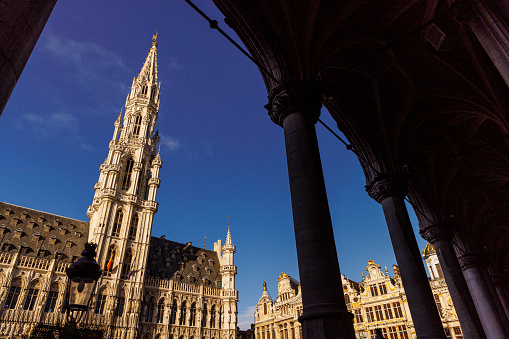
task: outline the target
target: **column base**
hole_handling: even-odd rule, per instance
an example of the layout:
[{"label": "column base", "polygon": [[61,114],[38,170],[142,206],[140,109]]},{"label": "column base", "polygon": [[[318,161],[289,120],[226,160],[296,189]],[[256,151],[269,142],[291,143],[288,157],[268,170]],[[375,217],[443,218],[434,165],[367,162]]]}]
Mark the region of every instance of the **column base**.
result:
[{"label": "column base", "polygon": [[329,309],[320,311],[321,310],[304,310],[305,313],[297,319],[302,325],[303,339],[321,339],[326,338],[349,339],[355,339],[355,334],[353,326],[353,319],[354,315],[350,312],[333,310]]}]

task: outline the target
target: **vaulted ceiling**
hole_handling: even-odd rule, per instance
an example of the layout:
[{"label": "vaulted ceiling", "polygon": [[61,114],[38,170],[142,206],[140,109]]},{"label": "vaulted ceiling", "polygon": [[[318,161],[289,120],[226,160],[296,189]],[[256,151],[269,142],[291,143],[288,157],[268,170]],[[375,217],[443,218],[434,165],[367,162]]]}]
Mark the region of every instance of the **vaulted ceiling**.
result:
[{"label": "vaulted ceiling", "polygon": [[[509,259],[507,248],[509,241],[509,159],[508,121],[509,95],[507,86],[464,19],[462,1],[434,0],[430,1],[328,0],[314,1],[292,0],[271,1],[213,0],[217,7],[221,10],[254,58],[278,80],[321,80],[324,94],[323,103],[359,156],[368,182],[379,172],[408,174],[410,200],[416,207],[420,224],[443,223],[454,229],[458,249],[482,252],[490,256],[493,271],[507,274]],[[278,84],[262,72],[268,93]]]}]

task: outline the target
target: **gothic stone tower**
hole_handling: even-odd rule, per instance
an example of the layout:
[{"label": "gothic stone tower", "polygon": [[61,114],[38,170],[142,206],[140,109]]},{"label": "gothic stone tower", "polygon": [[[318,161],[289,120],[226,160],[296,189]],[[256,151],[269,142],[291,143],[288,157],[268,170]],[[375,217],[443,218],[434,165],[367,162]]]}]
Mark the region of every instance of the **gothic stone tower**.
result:
[{"label": "gothic stone tower", "polygon": [[[124,300],[130,300],[131,304],[125,305],[130,324],[135,325],[137,321],[136,315],[139,310],[145,270],[141,269],[146,263],[153,219],[158,207],[156,196],[160,181],[158,177],[162,164],[160,153],[156,153],[159,139],[158,132],[154,132],[154,126],[158,116],[160,85],[157,74],[157,41],[154,35],[151,49],[139,74],[133,81],[125,106],[125,112],[123,122],[120,114],[116,121],[112,140],[109,145],[109,153],[104,163],[100,167],[99,182],[94,186],[95,192],[93,203],[88,209],[87,214],[90,220],[89,241],[97,243],[97,258],[105,273],[99,285],[106,284],[108,290],[104,293],[115,297],[121,288],[127,294]],[[109,303],[112,308],[114,303]]]}]

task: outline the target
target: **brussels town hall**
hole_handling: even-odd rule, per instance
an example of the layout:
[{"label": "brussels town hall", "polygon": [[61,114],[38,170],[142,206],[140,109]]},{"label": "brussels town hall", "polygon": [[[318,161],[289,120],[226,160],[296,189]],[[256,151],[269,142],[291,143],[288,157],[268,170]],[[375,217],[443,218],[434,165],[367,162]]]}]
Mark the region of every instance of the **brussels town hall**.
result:
[{"label": "brussels town hall", "polygon": [[38,323],[49,325],[65,322],[65,316],[62,311],[67,281],[65,270],[73,261],[77,260],[87,241],[97,244],[97,260],[104,273],[98,282],[87,313],[81,322],[104,327],[109,338],[236,338],[238,292],[235,287],[234,247],[229,230],[223,247],[220,240],[215,243],[213,251],[171,241],[163,236],[159,238],[151,236],[154,215],[159,207],[156,198],[160,183],[159,174],[163,164],[158,149],[159,135],[154,129],[158,114],[160,85],[157,74],[157,42],[155,36],[150,51],[138,76],[134,79],[125,106],[124,118],[121,113],[114,125],[114,130],[107,158],[100,168],[99,181],[95,184],[92,204],[87,211],[89,223],[6,203],[0,204],[0,338],[19,338],[30,333],[31,329]]}]

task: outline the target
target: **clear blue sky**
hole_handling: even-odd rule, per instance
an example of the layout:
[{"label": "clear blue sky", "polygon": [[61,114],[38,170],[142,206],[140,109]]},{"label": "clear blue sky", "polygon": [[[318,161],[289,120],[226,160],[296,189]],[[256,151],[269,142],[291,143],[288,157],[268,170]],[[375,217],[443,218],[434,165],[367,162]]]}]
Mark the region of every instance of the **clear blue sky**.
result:
[{"label": "clear blue sky", "polygon": [[[0,169],[0,201],[87,221],[86,210],[92,201],[94,184],[98,179],[100,165],[106,157],[116,118],[124,105],[133,77],[137,75],[150,49],[152,35],[158,31],[158,58],[161,87],[161,102],[158,122],[162,140],[161,186],[158,192],[159,211],[155,217],[153,235],[201,246],[206,235],[206,247],[212,250],[214,241],[225,238],[229,213],[233,241],[237,248],[235,262],[238,268],[237,285],[239,292],[239,325],[245,330],[253,320],[254,307],[262,292],[262,280],[267,281],[269,293],[275,298],[277,291],[277,277],[283,271],[298,279],[298,275],[290,197],[282,129],[271,122],[264,107],[267,102],[267,92],[257,68],[214,30],[182,0],[162,1],[90,0],[58,2],[0,119],[0,147],[3,160]],[[364,192],[365,180],[356,157],[322,126],[316,125],[341,270],[350,279],[359,281],[369,259],[390,270],[395,261],[381,207]],[[196,0],[196,4],[233,36],[237,37],[222,21],[223,17],[210,1]],[[336,131],[335,125],[326,110],[322,108],[322,119]],[[425,247],[425,241],[418,236],[420,248]],[[416,221],[411,212],[415,230]]]}]

